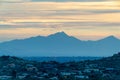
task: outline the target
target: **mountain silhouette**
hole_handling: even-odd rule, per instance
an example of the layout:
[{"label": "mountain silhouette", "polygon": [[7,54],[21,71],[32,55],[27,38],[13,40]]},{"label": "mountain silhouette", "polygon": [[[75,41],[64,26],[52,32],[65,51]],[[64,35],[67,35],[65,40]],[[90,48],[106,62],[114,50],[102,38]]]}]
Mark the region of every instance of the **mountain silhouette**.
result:
[{"label": "mountain silhouette", "polygon": [[118,41],[116,42],[120,41],[120,39],[116,38],[116,37],[112,35],[110,36],[109,36],[98,41],[112,41],[110,42],[114,41]]},{"label": "mountain silhouette", "polygon": [[109,56],[117,52],[119,52],[120,48],[120,40],[117,38],[113,36],[109,36],[105,38],[95,41],[83,41],[76,38],[72,36],[67,35],[65,32],[60,32],[46,36],[40,36],[32,37],[24,39],[14,40],[6,42],[0,43],[0,54],[3,55],[20,56]]}]

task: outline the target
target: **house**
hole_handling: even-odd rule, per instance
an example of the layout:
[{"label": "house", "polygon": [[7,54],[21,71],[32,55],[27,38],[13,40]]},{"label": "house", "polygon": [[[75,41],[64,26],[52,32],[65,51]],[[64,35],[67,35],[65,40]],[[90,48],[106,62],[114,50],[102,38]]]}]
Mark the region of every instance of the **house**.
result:
[{"label": "house", "polygon": [[85,69],[84,72],[87,73],[91,73],[92,71],[95,72],[100,72],[100,70],[98,69]]},{"label": "house", "polygon": [[11,63],[7,65],[9,68],[15,68],[17,66],[13,63]]},{"label": "house", "polygon": [[88,76],[80,75],[76,75],[75,78],[78,79],[88,79],[89,77]]},{"label": "house", "polygon": [[98,67],[98,64],[89,64],[88,66],[91,68],[95,68]]},{"label": "house", "polygon": [[49,79],[51,80],[60,80],[56,77],[52,77],[52,78]]},{"label": "house", "polygon": [[35,66],[31,64],[27,64],[26,67],[26,68],[33,67]]},{"label": "house", "polygon": [[110,71],[114,71],[116,69],[112,68],[107,68],[104,70]]},{"label": "house", "polygon": [[12,77],[13,76],[2,75],[4,76],[0,76],[0,79],[3,80],[11,79]]},{"label": "house", "polygon": [[26,69],[28,70],[26,71],[33,71],[37,72],[39,70],[35,67],[30,67]]},{"label": "house", "polygon": [[27,76],[25,76],[21,75],[23,76],[18,76],[19,79],[23,79]]},{"label": "house", "polygon": [[64,76],[70,76],[71,74],[71,72],[61,72],[61,75]]},{"label": "house", "polygon": [[40,80],[45,78],[43,77],[38,77],[39,80],[40,78]]},{"label": "house", "polygon": [[113,68],[106,68],[104,72],[114,72],[117,71]]},{"label": "house", "polygon": [[43,74],[39,76],[43,77],[47,77],[48,75],[48,73],[43,73]]},{"label": "house", "polygon": [[37,68],[30,64],[27,64],[26,67],[27,71],[33,71],[37,72],[39,70]]}]

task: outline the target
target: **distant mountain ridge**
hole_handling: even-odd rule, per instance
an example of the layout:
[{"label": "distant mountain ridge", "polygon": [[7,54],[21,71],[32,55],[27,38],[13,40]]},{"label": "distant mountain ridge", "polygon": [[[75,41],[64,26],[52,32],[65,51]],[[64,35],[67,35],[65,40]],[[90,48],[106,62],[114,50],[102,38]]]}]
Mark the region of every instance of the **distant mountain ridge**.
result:
[{"label": "distant mountain ridge", "polygon": [[120,51],[120,40],[117,38],[113,36],[109,36],[105,38],[95,41],[83,41],[76,38],[72,36],[67,35],[65,32],[57,32],[59,33],[52,34],[48,36],[38,36],[24,39],[14,40],[6,42],[0,43],[0,55],[4,55],[21,56],[109,56],[114,54],[115,53]]}]

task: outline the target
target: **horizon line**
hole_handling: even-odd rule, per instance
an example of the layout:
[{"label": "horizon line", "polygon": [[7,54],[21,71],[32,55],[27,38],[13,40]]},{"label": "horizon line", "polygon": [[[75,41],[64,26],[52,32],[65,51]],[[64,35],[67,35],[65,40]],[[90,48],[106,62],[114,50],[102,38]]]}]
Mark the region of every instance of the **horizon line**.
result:
[{"label": "horizon line", "polygon": [[60,32],[56,32],[43,36],[45,35],[39,35],[33,36],[22,38],[18,38],[9,40],[1,41],[0,42],[1,43],[12,41],[17,40],[23,40],[31,38],[40,37],[46,37],[57,34],[58,33],[63,33],[70,37],[73,37],[81,41],[98,41],[109,37],[113,37],[120,40],[120,38],[116,37],[115,35],[111,35],[104,37],[103,37],[99,39],[93,40],[87,39],[89,40],[83,40],[74,36],[69,35],[64,31],[58,31]]}]

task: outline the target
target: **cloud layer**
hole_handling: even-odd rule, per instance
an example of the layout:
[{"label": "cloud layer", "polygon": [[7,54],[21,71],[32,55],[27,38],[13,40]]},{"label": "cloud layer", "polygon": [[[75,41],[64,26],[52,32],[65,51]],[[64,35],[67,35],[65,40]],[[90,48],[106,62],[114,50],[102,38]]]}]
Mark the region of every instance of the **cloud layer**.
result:
[{"label": "cloud layer", "polygon": [[118,3],[116,2],[110,1],[106,1],[92,0],[92,2],[88,1],[82,2],[78,2],[83,0],[73,0],[75,1],[70,0],[62,1],[52,0],[48,2],[42,2],[42,0],[0,0],[1,4],[0,5],[0,37],[2,40],[0,41],[18,38],[23,38],[31,36],[40,35],[46,35],[59,31],[64,31],[70,35],[72,35],[82,39],[96,39],[109,35],[115,35],[119,37],[120,31],[119,33],[120,27],[120,8]]}]

